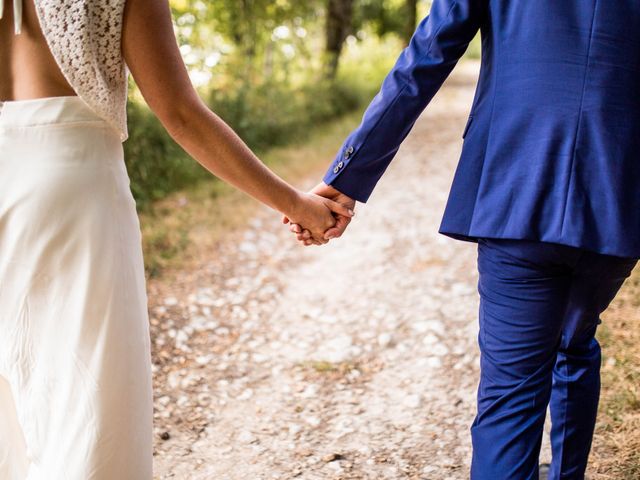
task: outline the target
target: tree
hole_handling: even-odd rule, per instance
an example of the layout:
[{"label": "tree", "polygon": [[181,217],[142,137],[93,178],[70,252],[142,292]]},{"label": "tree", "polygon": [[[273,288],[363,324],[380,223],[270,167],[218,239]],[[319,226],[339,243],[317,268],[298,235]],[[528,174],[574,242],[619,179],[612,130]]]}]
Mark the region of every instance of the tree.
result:
[{"label": "tree", "polygon": [[336,76],[345,41],[352,31],[354,14],[354,0],[328,0],[326,20],[326,44],[327,66],[327,76],[332,79]]},{"label": "tree", "polygon": [[406,0],[405,9],[407,17],[404,31],[403,36],[406,45],[408,45],[414,33],[417,26],[418,16],[418,6],[419,0]]}]

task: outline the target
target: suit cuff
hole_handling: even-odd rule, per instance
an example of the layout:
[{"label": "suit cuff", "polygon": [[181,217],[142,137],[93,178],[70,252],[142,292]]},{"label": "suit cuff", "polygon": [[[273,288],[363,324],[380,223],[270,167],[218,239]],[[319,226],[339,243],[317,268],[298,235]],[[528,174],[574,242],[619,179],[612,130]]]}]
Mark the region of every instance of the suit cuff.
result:
[{"label": "suit cuff", "polygon": [[338,154],[326,173],[323,179],[324,183],[333,187],[337,190],[353,199],[362,203],[366,203],[374,189],[376,182],[368,182],[366,178],[354,171],[352,162],[358,151],[357,145],[351,143],[347,143]]}]

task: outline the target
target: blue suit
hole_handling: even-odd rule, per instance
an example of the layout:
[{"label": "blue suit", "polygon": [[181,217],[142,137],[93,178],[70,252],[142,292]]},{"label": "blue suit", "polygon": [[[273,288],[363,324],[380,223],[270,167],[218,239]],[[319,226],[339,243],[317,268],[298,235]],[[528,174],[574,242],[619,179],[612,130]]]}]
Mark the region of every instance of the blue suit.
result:
[{"label": "blue suit", "polygon": [[554,242],[619,256],[640,258],[640,1],[571,0],[553,1],[506,0],[434,0],[430,15],[423,21],[367,111],[359,128],[350,135],[325,177],[325,182],[360,201],[366,201],[420,114],[433,97],[479,30],[482,35],[482,67],[477,90],[466,130],[463,150],[440,231],[446,235],[471,240],[480,237],[539,240]]},{"label": "blue suit", "polygon": [[599,397],[600,348],[594,336],[602,314],[640,258],[640,0],[567,0],[434,0],[430,14],[422,23],[365,114],[361,126],[349,136],[323,180],[358,201],[366,202],[419,115],[436,93],[479,30],[482,37],[482,66],[476,94],[464,134],[464,146],[439,232],[460,239],[478,242],[481,369],[477,417],[472,428],[474,449],[472,479],[537,480],[537,461],[547,405],[551,403],[553,459],[551,479],[584,479]]}]

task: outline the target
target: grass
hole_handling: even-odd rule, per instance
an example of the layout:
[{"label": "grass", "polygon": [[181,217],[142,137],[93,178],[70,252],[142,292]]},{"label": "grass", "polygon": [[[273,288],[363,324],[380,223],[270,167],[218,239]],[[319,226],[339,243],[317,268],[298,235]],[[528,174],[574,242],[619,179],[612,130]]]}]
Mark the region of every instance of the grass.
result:
[{"label": "grass", "polygon": [[617,298],[603,317],[603,323],[599,336],[604,355],[603,378],[603,388],[598,423],[593,447],[591,472],[593,480],[629,480],[640,479],[640,266],[628,280]]},{"label": "grass", "polygon": [[337,373],[346,374],[357,368],[354,364],[346,362],[336,363],[325,361],[309,361],[311,362],[306,362],[300,365],[304,368],[310,369],[320,374],[328,374]]},{"label": "grass", "polygon": [[[201,250],[211,247],[225,235],[244,226],[256,211],[258,203],[224,183],[212,177],[187,189],[173,193],[166,198],[154,203],[153,207],[140,214],[146,267],[149,277],[157,277],[169,268],[180,266],[195,253],[194,246]],[[359,111],[327,124],[308,134],[308,138],[300,139],[286,147],[271,149],[262,156],[262,160],[277,173],[294,184],[299,185],[301,181],[315,177],[319,180],[349,132],[358,125],[361,115]],[[303,185],[304,189],[313,185]]]}]

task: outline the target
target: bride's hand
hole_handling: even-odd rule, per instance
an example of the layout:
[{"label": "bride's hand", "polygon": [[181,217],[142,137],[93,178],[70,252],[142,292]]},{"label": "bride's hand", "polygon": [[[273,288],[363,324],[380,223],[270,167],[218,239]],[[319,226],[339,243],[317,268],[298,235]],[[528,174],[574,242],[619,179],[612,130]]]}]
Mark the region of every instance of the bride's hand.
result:
[{"label": "bride's hand", "polygon": [[312,238],[316,244],[325,244],[329,242],[325,237],[325,232],[335,226],[336,222],[335,214],[350,218],[354,216],[353,210],[341,204],[329,199],[310,193],[301,193],[293,208],[293,213],[287,216],[292,223],[299,224],[305,229],[311,232]]}]

